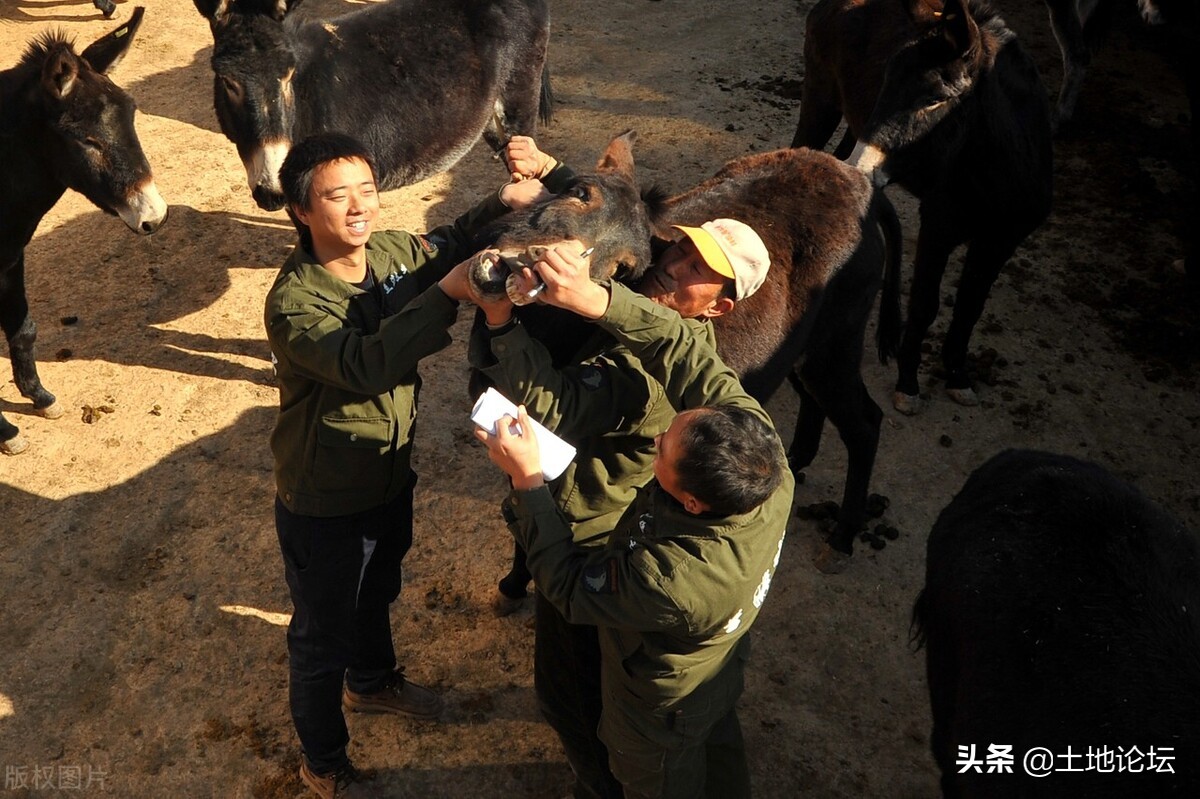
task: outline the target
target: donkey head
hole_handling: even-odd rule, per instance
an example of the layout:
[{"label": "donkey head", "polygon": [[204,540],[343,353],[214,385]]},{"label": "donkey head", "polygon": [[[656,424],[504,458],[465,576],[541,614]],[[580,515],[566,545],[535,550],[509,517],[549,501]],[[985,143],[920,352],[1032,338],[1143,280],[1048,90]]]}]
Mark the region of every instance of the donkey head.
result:
[{"label": "donkey head", "polygon": [[138,6],[128,21],[78,54],[60,34],[47,34],[30,46],[23,58],[25,68],[41,71],[36,90],[40,98],[42,130],[37,143],[53,176],[64,186],[75,189],[107,213],[118,215],[133,232],[151,234],[165,221],[168,209],[156,186],[134,126],[135,102],[104,74],[123,58],[143,17],[144,9]]},{"label": "donkey head", "polygon": [[590,257],[591,277],[596,280],[612,278],[631,283],[637,281],[650,265],[651,222],[647,208],[638,192],[631,147],[636,137],[635,131],[627,131],[611,141],[592,174],[581,174],[560,194],[527,210],[506,215],[491,226],[483,235],[501,251],[501,264],[477,269],[470,277],[475,288],[483,298],[504,296],[506,279],[510,272],[528,263],[527,253],[539,247],[575,238],[593,250]]},{"label": "donkey head", "polygon": [[[987,59],[983,38],[965,0],[947,0],[941,10],[931,7],[926,0],[909,0],[908,10],[918,34],[889,58],[876,102],[849,162],[874,176],[877,186],[886,183],[894,164],[885,162],[897,152],[916,146],[931,144],[930,132],[949,119],[965,97],[973,91]],[[933,146],[944,152],[952,149],[944,137]],[[938,132],[954,135],[952,123]]]},{"label": "donkey head", "polygon": [[295,109],[292,81],[296,70],[297,58],[292,38],[283,18],[303,0],[193,0],[201,15],[209,20],[214,39],[211,63],[214,73],[214,106],[222,132],[235,144],[246,171],[249,185],[256,203],[265,210],[277,210],[285,204],[277,172],[292,143]]}]

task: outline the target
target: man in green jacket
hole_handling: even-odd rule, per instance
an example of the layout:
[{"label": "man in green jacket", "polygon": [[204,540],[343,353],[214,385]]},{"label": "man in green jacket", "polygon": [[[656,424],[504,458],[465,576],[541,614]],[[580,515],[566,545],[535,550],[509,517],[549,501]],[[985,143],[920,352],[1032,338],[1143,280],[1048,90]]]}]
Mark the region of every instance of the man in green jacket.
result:
[{"label": "man in green jacket", "polygon": [[[477,433],[512,480],[513,531],[525,548],[539,592],[572,624],[597,625],[601,652],[603,709],[598,733],[608,749],[611,768],[627,797],[748,797],[748,771],[734,704],[742,689],[742,664],[749,650],[746,632],[762,604],[781,551],[794,485],[782,448],[765,412],[743,389],[712,348],[675,313],[618,285],[595,285],[569,243],[548,252],[538,267],[547,301],[593,319],[638,361],[662,388],[666,401],[681,411],[657,440],[653,482],[638,491],[602,548],[580,546],[559,501],[542,482],[535,441],[500,423],[497,436]],[[529,419],[523,408],[518,424]]]},{"label": "man in green jacket", "polygon": [[363,787],[345,752],[349,738],[342,710],[396,713],[423,718],[437,717],[444,703],[436,694],[407,680],[396,663],[388,609],[401,589],[401,562],[412,541],[413,474],[410,463],[420,378],[418,360],[447,346],[458,303],[468,297],[464,259],[473,254],[472,231],[515,205],[529,203],[544,191],[536,182],[512,183],[451,224],[420,236],[400,231],[371,231],[379,206],[371,154],[360,142],[339,133],[312,136],[291,149],[280,171],[283,189],[300,231],[300,244],[285,262],[266,299],[265,322],[280,391],[280,409],[270,443],[275,458],[276,526],[294,610],[288,630],[291,711],[303,751],[301,778],[320,797],[353,796]]}]

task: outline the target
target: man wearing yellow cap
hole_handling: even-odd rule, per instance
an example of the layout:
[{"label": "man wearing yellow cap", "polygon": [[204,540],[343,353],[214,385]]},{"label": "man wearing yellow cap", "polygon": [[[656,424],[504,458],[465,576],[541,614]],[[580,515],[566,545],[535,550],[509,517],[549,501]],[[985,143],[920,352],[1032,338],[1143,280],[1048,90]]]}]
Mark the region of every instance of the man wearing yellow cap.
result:
[{"label": "man wearing yellow cap", "polygon": [[[601,549],[639,489],[652,479],[656,437],[666,432],[677,413],[660,382],[649,374],[638,357],[606,331],[598,329],[577,350],[566,368],[556,370],[546,349],[517,322],[511,303],[504,301],[482,306],[489,325],[472,333],[470,361],[510,399],[527,407],[528,413],[577,447],[579,453],[567,471],[550,485],[551,492],[570,529],[576,546]],[[559,736],[576,778],[573,793],[579,799],[622,797],[624,790],[609,768],[609,752],[596,733],[601,717],[600,646],[595,625],[569,622],[540,590],[535,600],[535,687],[541,712]],[[713,330],[706,320],[729,312],[763,285],[770,259],[760,237],[737,219],[717,219],[696,227],[678,227],[679,238],[662,249],[638,291],[659,305],[677,311],[692,334],[714,347]],[[515,136],[507,149],[510,171],[560,185],[570,170],[538,150],[531,139]],[[711,749],[728,753],[716,770],[724,782],[714,796],[738,796],[748,780],[736,722],[724,727]],[[581,247],[558,247],[559,256],[576,267],[585,266]],[[740,667],[730,694],[740,693]],[[511,508],[506,507],[506,519],[516,519]]]},{"label": "man wearing yellow cap", "polygon": [[676,310],[682,317],[704,319],[722,315],[732,310],[736,302],[752,295],[764,282],[769,266],[769,255],[760,237],[748,225],[733,219],[716,219],[695,227],[675,226],[683,235],[654,260],[654,264],[638,288],[639,292],[658,304]]}]

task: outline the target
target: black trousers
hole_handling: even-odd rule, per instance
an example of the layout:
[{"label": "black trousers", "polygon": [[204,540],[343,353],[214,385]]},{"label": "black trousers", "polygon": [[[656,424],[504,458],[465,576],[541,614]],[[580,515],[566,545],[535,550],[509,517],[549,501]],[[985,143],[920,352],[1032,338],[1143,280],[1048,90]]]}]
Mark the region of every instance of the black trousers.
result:
[{"label": "black trousers", "polygon": [[600,652],[597,631],[594,626],[570,624],[552,604],[537,591],[535,602],[535,645],[534,672],[535,690],[541,712],[561,740],[569,763],[576,776],[575,799],[620,799],[623,795],[622,786],[610,772],[607,748],[597,734],[601,713]]},{"label": "black trousers", "polygon": [[413,477],[406,489],[393,501],[368,511],[347,516],[324,518],[293,514],[276,498],[275,508],[276,527],[294,611],[287,633],[290,672],[289,699],[291,713],[306,760],[316,773],[327,773],[346,765],[349,737],[341,705],[343,681],[355,692],[370,694],[383,688],[396,663],[388,608],[401,591],[401,563],[412,542]]}]

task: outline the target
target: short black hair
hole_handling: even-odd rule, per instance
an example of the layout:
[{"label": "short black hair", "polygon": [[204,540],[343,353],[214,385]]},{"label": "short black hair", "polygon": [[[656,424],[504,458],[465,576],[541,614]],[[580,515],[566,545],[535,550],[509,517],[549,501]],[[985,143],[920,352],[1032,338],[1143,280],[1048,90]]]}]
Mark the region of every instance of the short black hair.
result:
[{"label": "short black hair", "polygon": [[310,194],[314,173],[317,167],[333,161],[359,159],[367,164],[374,178],[377,173],[374,159],[369,149],[353,136],[338,132],[323,132],[309,136],[292,147],[281,165],[279,176],[284,196],[289,206],[296,206],[306,211],[310,209]]},{"label": "short black hair", "polygon": [[720,515],[745,514],[762,504],[782,483],[781,449],[776,431],[757,415],[743,408],[725,405],[702,408],[680,433],[681,454],[676,464],[676,472],[681,488],[708,505],[711,512]]}]

